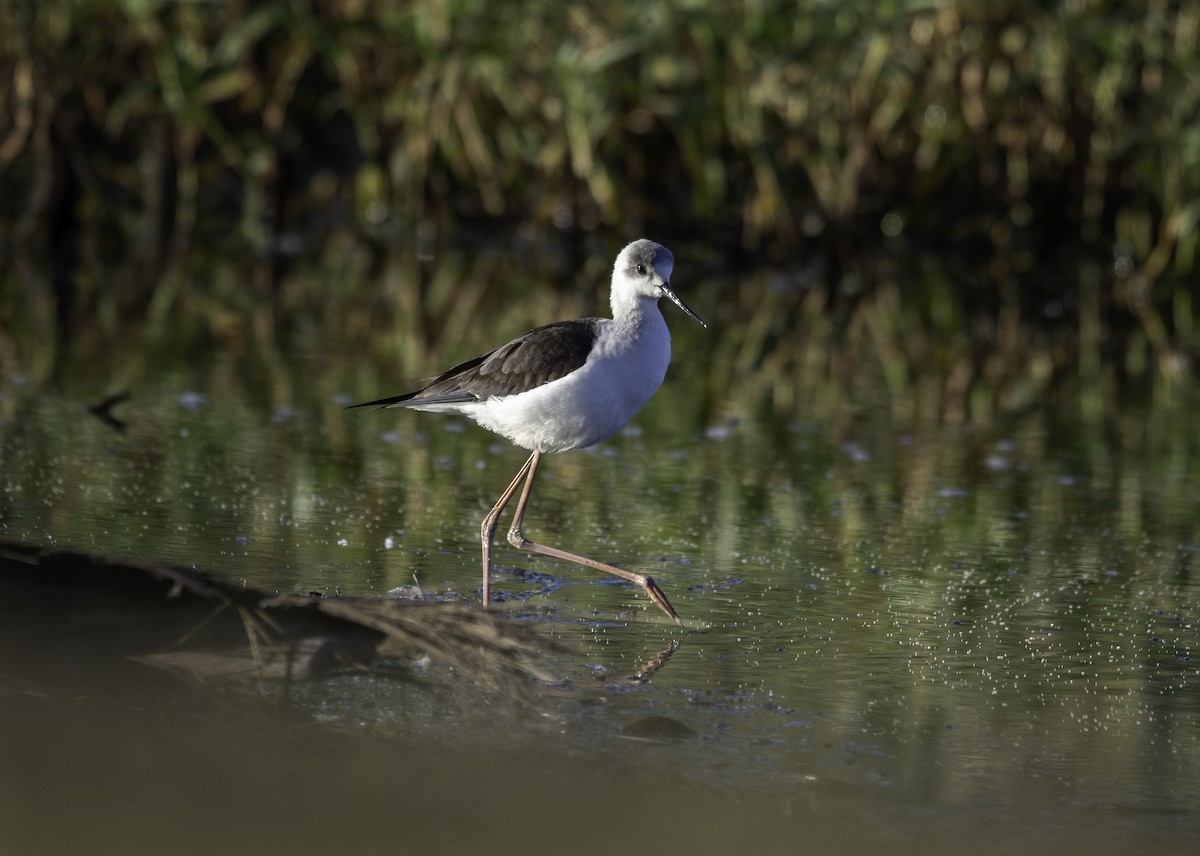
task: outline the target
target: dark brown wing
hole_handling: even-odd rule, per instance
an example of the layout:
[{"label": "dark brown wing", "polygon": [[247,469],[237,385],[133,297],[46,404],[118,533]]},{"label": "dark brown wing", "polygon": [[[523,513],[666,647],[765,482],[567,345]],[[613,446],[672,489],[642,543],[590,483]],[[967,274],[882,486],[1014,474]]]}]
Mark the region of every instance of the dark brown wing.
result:
[{"label": "dark brown wing", "polygon": [[352,407],[387,407],[462,403],[483,400],[491,396],[503,396],[526,391],[560,378],[580,368],[587,359],[598,333],[600,319],[587,318],[553,323],[537,328],[488,353],[459,364],[433,379],[421,389],[402,395],[359,404]]}]

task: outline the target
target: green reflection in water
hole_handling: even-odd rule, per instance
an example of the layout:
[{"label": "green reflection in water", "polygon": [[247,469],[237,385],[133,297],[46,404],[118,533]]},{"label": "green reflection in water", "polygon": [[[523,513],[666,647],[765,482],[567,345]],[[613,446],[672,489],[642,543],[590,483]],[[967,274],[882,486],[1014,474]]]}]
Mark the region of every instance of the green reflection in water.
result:
[{"label": "green reflection in water", "polygon": [[[1173,844],[1196,836],[1200,784],[1200,695],[1197,690],[1200,511],[1197,441],[1187,401],[1109,400],[1096,419],[1079,388],[985,422],[948,419],[943,409],[898,405],[894,389],[867,371],[854,388],[814,383],[805,404],[715,387],[695,342],[685,342],[665,387],[626,434],[595,450],[548,459],[527,523],[530,536],[656,575],[689,625],[678,653],[648,686],[622,680],[675,635],[637,591],[577,568],[501,548],[497,584],[511,611],[572,653],[545,652],[544,668],[564,681],[544,690],[532,718],[494,738],[618,760],[648,799],[655,776],[695,777],[752,802],[774,821],[810,802],[844,819],[843,836],[860,820],[862,802],[885,803],[885,822],[910,830],[936,812],[936,829],[979,831],[1002,805],[1013,826],[997,841],[1015,844],[1020,827],[1051,811],[1062,828],[1082,835],[1095,823],[1112,833],[1114,811]],[[462,421],[408,413],[346,413],[353,371],[302,350],[287,360],[286,407],[266,390],[281,388],[268,367],[224,352],[188,363],[142,355],[132,399],[114,411],[129,427],[121,434],[85,412],[99,378],[123,373],[103,360],[25,387],[6,378],[0,427],[0,531],[7,537],[188,564],[269,589],[376,594],[417,579],[431,596],[478,598],[478,521],[520,463],[522,454]],[[482,729],[476,722],[425,720],[376,686],[361,682],[332,690],[340,701],[329,708],[318,690],[306,701],[332,726],[455,742]],[[648,749],[627,730],[651,715],[681,722],[697,736]],[[688,823],[688,804],[669,803],[670,823]],[[447,760],[469,778],[471,759],[454,754]],[[708,399],[739,402],[728,410],[695,404]]]}]

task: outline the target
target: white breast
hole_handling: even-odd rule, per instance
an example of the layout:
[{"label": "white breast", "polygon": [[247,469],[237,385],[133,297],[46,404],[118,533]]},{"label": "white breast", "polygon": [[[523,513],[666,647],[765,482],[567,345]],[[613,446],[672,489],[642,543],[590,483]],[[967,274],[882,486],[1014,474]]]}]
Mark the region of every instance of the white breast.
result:
[{"label": "white breast", "polygon": [[659,309],[652,304],[649,312],[642,314],[635,324],[617,325],[609,321],[600,327],[594,348],[583,366],[571,374],[527,392],[501,397],[462,407],[460,411],[482,426],[527,449],[557,452],[591,446],[613,436],[649,401],[664,379],[670,356],[670,336]]}]

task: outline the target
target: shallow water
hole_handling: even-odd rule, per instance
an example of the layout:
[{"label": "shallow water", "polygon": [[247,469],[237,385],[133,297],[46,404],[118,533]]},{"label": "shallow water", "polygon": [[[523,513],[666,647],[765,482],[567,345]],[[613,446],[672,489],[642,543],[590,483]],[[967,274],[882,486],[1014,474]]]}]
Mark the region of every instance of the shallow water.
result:
[{"label": "shallow water", "polygon": [[[590,571],[500,548],[495,586],[503,609],[541,634],[538,665],[550,678],[514,709],[471,695],[448,699],[362,676],[300,689],[286,704],[256,691],[172,684],[71,689],[0,682],[3,826],[24,852],[66,852],[96,841],[122,842],[121,852],[207,852],[220,843],[303,851],[434,846],[516,852],[686,846],[701,852],[807,843],[819,850],[1053,852],[1069,845],[1112,854],[1200,842],[1199,480],[1194,433],[1151,411],[1136,416],[1141,431],[1097,427],[1068,406],[1041,407],[998,427],[899,425],[867,396],[833,418],[767,410],[711,425],[681,419],[702,380],[683,366],[627,433],[596,449],[545,459],[527,522],[528,536],[655,575],[687,623],[676,629],[637,590]],[[112,413],[126,423],[123,433],[86,412],[97,393],[86,373],[33,390],[7,379],[0,426],[0,537],[190,565],[267,590],[376,595],[416,582],[428,598],[478,601],[480,519],[522,462],[522,454],[463,421],[424,414],[344,412],[345,391],[303,387],[288,408],[269,408],[230,371],[151,371]],[[626,679],[674,639],[683,643],[651,681]],[[80,823],[55,824],[65,805]]]}]

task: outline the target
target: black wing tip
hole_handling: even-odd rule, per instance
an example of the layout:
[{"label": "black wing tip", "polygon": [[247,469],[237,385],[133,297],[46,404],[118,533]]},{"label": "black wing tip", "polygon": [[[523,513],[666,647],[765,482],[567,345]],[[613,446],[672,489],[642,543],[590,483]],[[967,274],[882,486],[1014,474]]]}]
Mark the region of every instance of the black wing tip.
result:
[{"label": "black wing tip", "polygon": [[460,390],[422,395],[427,390],[421,390],[416,392],[347,406],[345,409],[365,408],[382,409],[393,407],[420,407],[424,405],[433,405],[446,404],[450,405],[475,403],[481,400],[480,396],[467,391]]},{"label": "black wing tip", "polygon": [[412,394],[406,394],[404,395],[381,399],[350,405],[346,406],[345,409],[349,409],[366,408],[383,409],[403,403],[412,398]]}]

